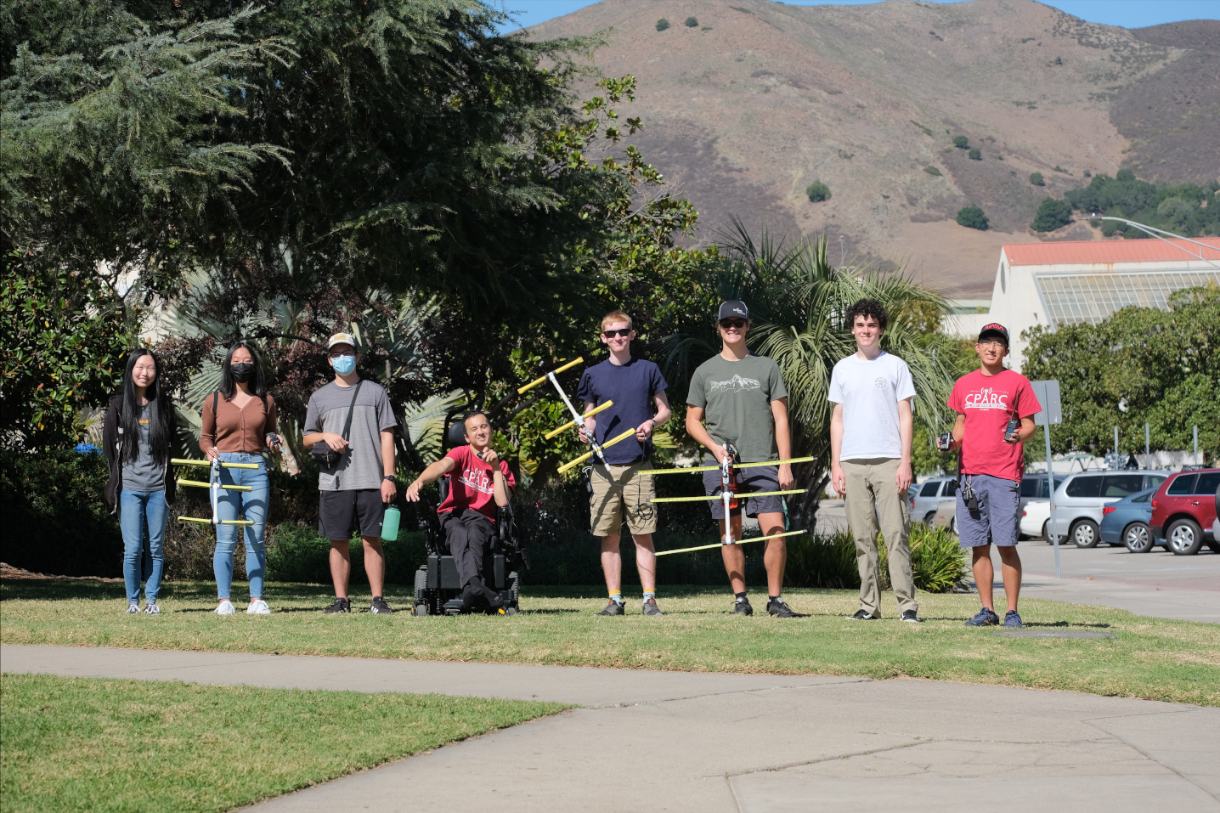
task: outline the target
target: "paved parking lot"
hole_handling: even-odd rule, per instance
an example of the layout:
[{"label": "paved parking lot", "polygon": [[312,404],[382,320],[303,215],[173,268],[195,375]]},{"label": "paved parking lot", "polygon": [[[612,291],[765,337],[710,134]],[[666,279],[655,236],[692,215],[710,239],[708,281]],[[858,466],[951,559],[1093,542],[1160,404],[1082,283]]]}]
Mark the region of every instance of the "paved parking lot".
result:
[{"label": "paved parking lot", "polygon": [[[1061,579],[1055,579],[1054,547],[1040,540],[1024,540],[1018,545],[1025,571],[1023,596],[1119,608],[1138,614],[1177,619],[1220,623],[1220,556],[1205,546],[1195,556],[1177,556],[1159,547],[1146,554],[1132,554],[1124,548],[1101,545],[1092,549],[1081,549],[1071,545],[1060,544]],[[830,533],[847,527],[842,501],[825,501],[819,511],[817,530]],[[1001,602],[1002,586],[997,569],[997,603]]]}]

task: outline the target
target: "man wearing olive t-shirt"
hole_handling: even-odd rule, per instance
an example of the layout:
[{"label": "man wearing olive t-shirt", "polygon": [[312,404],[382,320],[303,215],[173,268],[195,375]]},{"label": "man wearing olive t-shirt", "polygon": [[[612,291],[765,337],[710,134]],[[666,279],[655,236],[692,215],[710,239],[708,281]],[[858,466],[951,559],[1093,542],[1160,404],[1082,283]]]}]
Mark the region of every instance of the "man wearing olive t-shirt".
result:
[{"label": "man wearing olive t-shirt", "polygon": [[989,550],[994,544],[1000,554],[1008,608],[1003,626],[1017,629],[1023,625],[1017,609],[1022,573],[1021,563],[1016,548],[1019,532],[1020,485],[1023,472],[1023,442],[1036,432],[1032,417],[1042,410],[1027,377],[1003,367],[1003,359],[1008,353],[1009,335],[1005,327],[994,323],[983,326],[975,348],[981,363],[980,369],[957,380],[947,405],[958,414],[948,446],[942,451],[962,450],[955,519],[962,547],[972,550],[974,576],[983,609],[965,624],[974,627],[1000,624],[992,600],[994,572]]}]

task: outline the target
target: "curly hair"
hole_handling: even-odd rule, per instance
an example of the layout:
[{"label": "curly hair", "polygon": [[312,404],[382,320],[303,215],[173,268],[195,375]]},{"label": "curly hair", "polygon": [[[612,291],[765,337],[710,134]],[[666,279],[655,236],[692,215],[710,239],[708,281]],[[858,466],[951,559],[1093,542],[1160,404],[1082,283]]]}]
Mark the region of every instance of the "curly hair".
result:
[{"label": "curly hair", "polygon": [[882,303],[877,300],[869,298],[863,298],[852,304],[847,310],[845,316],[845,325],[849,330],[854,324],[856,318],[861,316],[874,318],[883,332],[888,326],[888,314]]}]

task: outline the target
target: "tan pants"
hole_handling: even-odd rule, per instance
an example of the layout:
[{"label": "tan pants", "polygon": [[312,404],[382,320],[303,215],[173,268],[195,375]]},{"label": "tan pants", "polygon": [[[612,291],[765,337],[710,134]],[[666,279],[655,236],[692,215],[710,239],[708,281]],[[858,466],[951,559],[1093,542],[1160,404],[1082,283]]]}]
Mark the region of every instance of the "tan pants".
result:
[{"label": "tan pants", "polygon": [[896,474],[900,461],[896,459],[880,458],[842,461],[846,488],[845,503],[847,518],[856,545],[858,567],[861,580],[861,609],[873,615],[879,615],[881,603],[879,561],[877,542],[878,522],[887,547],[890,580],[901,612],[918,609],[910,559],[909,536],[909,518],[906,503],[896,486]]}]

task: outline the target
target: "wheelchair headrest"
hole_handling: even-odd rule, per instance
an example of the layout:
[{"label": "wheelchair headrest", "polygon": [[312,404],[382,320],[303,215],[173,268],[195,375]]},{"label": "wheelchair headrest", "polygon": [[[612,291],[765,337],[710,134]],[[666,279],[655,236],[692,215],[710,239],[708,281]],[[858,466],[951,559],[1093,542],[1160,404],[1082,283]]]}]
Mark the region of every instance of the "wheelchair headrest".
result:
[{"label": "wheelchair headrest", "polygon": [[450,425],[446,438],[446,444],[447,448],[455,448],[459,446],[465,445],[465,426],[460,420]]}]

